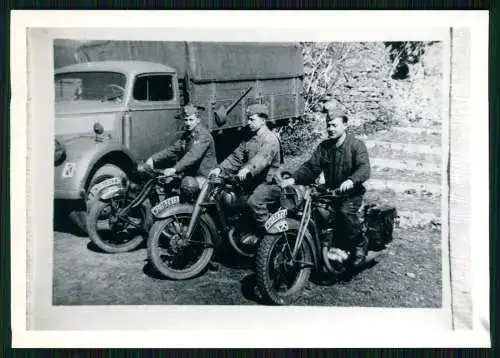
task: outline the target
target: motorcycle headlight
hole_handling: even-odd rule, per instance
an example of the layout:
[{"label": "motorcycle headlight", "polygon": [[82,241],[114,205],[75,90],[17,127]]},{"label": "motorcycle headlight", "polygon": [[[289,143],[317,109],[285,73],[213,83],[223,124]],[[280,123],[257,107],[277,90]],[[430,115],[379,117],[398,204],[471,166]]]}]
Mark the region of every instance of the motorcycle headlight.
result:
[{"label": "motorcycle headlight", "polygon": [[55,141],[55,146],[54,161],[55,165],[58,165],[63,162],[66,156],[66,152],[63,144],[61,144],[56,138]]},{"label": "motorcycle headlight", "polygon": [[305,188],[299,185],[287,186],[289,187],[282,188],[280,198],[280,205],[288,210],[292,212],[297,210],[301,205],[303,203],[304,199]]}]

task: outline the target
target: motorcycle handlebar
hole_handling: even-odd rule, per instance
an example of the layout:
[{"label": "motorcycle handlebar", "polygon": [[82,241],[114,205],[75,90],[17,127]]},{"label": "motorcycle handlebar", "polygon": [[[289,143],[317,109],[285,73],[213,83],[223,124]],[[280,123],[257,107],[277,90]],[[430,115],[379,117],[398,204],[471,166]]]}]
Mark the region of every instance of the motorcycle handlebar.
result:
[{"label": "motorcycle handlebar", "polygon": [[345,198],[349,195],[349,191],[343,192],[340,191],[340,188],[330,189],[326,189],[320,185],[314,184],[315,185],[311,185],[312,189],[312,196],[317,199],[321,199],[336,200]]},{"label": "motorcycle handlebar", "polygon": [[229,175],[222,173],[217,176],[213,176],[209,178],[210,182],[214,184],[225,185],[223,184],[228,184],[240,187],[242,185],[237,176],[233,175]]},{"label": "motorcycle handlebar", "polygon": [[168,177],[164,175],[164,171],[163,170],[155,169],[144,163],[139,163],[137,167],[137,171],[140,173],[143,173],[148,175],[152,177],[156,177],[156,179],[165,179],[169,178],[176,179],[182,179],[183,176],[179,174],[175,174]]}]

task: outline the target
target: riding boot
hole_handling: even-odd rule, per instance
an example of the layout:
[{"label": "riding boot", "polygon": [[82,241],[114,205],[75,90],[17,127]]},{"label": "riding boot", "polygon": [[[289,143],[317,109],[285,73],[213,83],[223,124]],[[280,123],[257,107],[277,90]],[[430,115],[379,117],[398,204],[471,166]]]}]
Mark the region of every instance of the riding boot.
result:
[{"label": "riding boot", "polygon": [[266,235],[266,230],[262,227],[257,227],[259,228],[255,229],[253,233],[248,234],[243,237],[241,243],[245,245],[246,246],[252,246],[256,244]]},{"label": "riding boot", "polygon": [[364,264],[368,251],[368,241],[364,234],[360,233],[358,237],[352,251],[353,258],[352,259],[352,264],[354,267],[358,267]]}]

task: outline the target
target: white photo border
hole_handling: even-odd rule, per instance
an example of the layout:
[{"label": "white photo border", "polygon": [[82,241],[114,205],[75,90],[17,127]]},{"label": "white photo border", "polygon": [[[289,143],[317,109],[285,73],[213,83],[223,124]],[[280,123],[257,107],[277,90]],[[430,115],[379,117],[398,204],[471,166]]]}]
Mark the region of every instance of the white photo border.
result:
[{"label": "white photo border", "polygon": [[[488,11],[317,11],[311,12],[257,11],[209,11],[13,11],[11,19],[11,72],[12,76],[11,135],[11,178],[28,178],[24,180],[11,180],[11,208],[12,316],[12,343],[14,347],[316,347],[486,347],[490,345],[489,330],[489,210],[488,155],[476,156],[470,167],[472,218],[469,229],[472,240],[473,329],[458,331],[451,330],[448,251],[443,243],[443,309],[399,309],[377,308],[200,306],[52,306],[52,264],[53,248],[52,210],[53,174],[47,163],[52,163],[54,126],[53,92],[44,88],[53,78],[53,38],[190,41],[405,41],[446,40],[450,27],[469,28],[471,36],[471,110],[475,117],[467,125],[470,130],[471,148],[460,149],[476,153],[488,153]],[[26,192],[26,199],[15,194]]]}]

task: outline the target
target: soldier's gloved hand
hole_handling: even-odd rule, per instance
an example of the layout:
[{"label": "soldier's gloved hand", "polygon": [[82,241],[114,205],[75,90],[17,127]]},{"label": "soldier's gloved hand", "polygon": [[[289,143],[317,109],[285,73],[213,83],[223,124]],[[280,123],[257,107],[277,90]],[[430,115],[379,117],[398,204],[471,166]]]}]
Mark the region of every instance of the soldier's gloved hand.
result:
[{"label": "soldier's gloved hand", "polygon": [[342,183],[339,188],[341,192],[344,192],[350,190],[354,187],[354,184],[352,180],[348,179]]},{"label": "soldier's gloved hand", "polygon": [[239,171],[237,175],[240,181],[244,181],[250,173],[250,170],[248,168],[244,167]]},{"label": "soldier's gloved hand", "polygon": [[220,175],[221,171],[221,169],[219,168],[214,168],[214,169],[210,171],[208,176],[211,177],[215,176],[216,177]]},{"label": "soldier's gloved hand", "polygon": [[295,184],[295,179],[293,178],[286,178],[288,179],[283,179],[281,182],[281,187],[283,188],[289,186],[291,186]]},{"label": "soldier's gloved hand", "polygon": [[154,169],[154,163],[152,158],[151,157],[147,159],[145,163],[147,165]]},{"label": "soldier's gloved hand", "polygon": [[176,169],[174,168],[167,168],[164,170],[164,174],[167,178],[168,177],[172,176],[176,174]]}]

